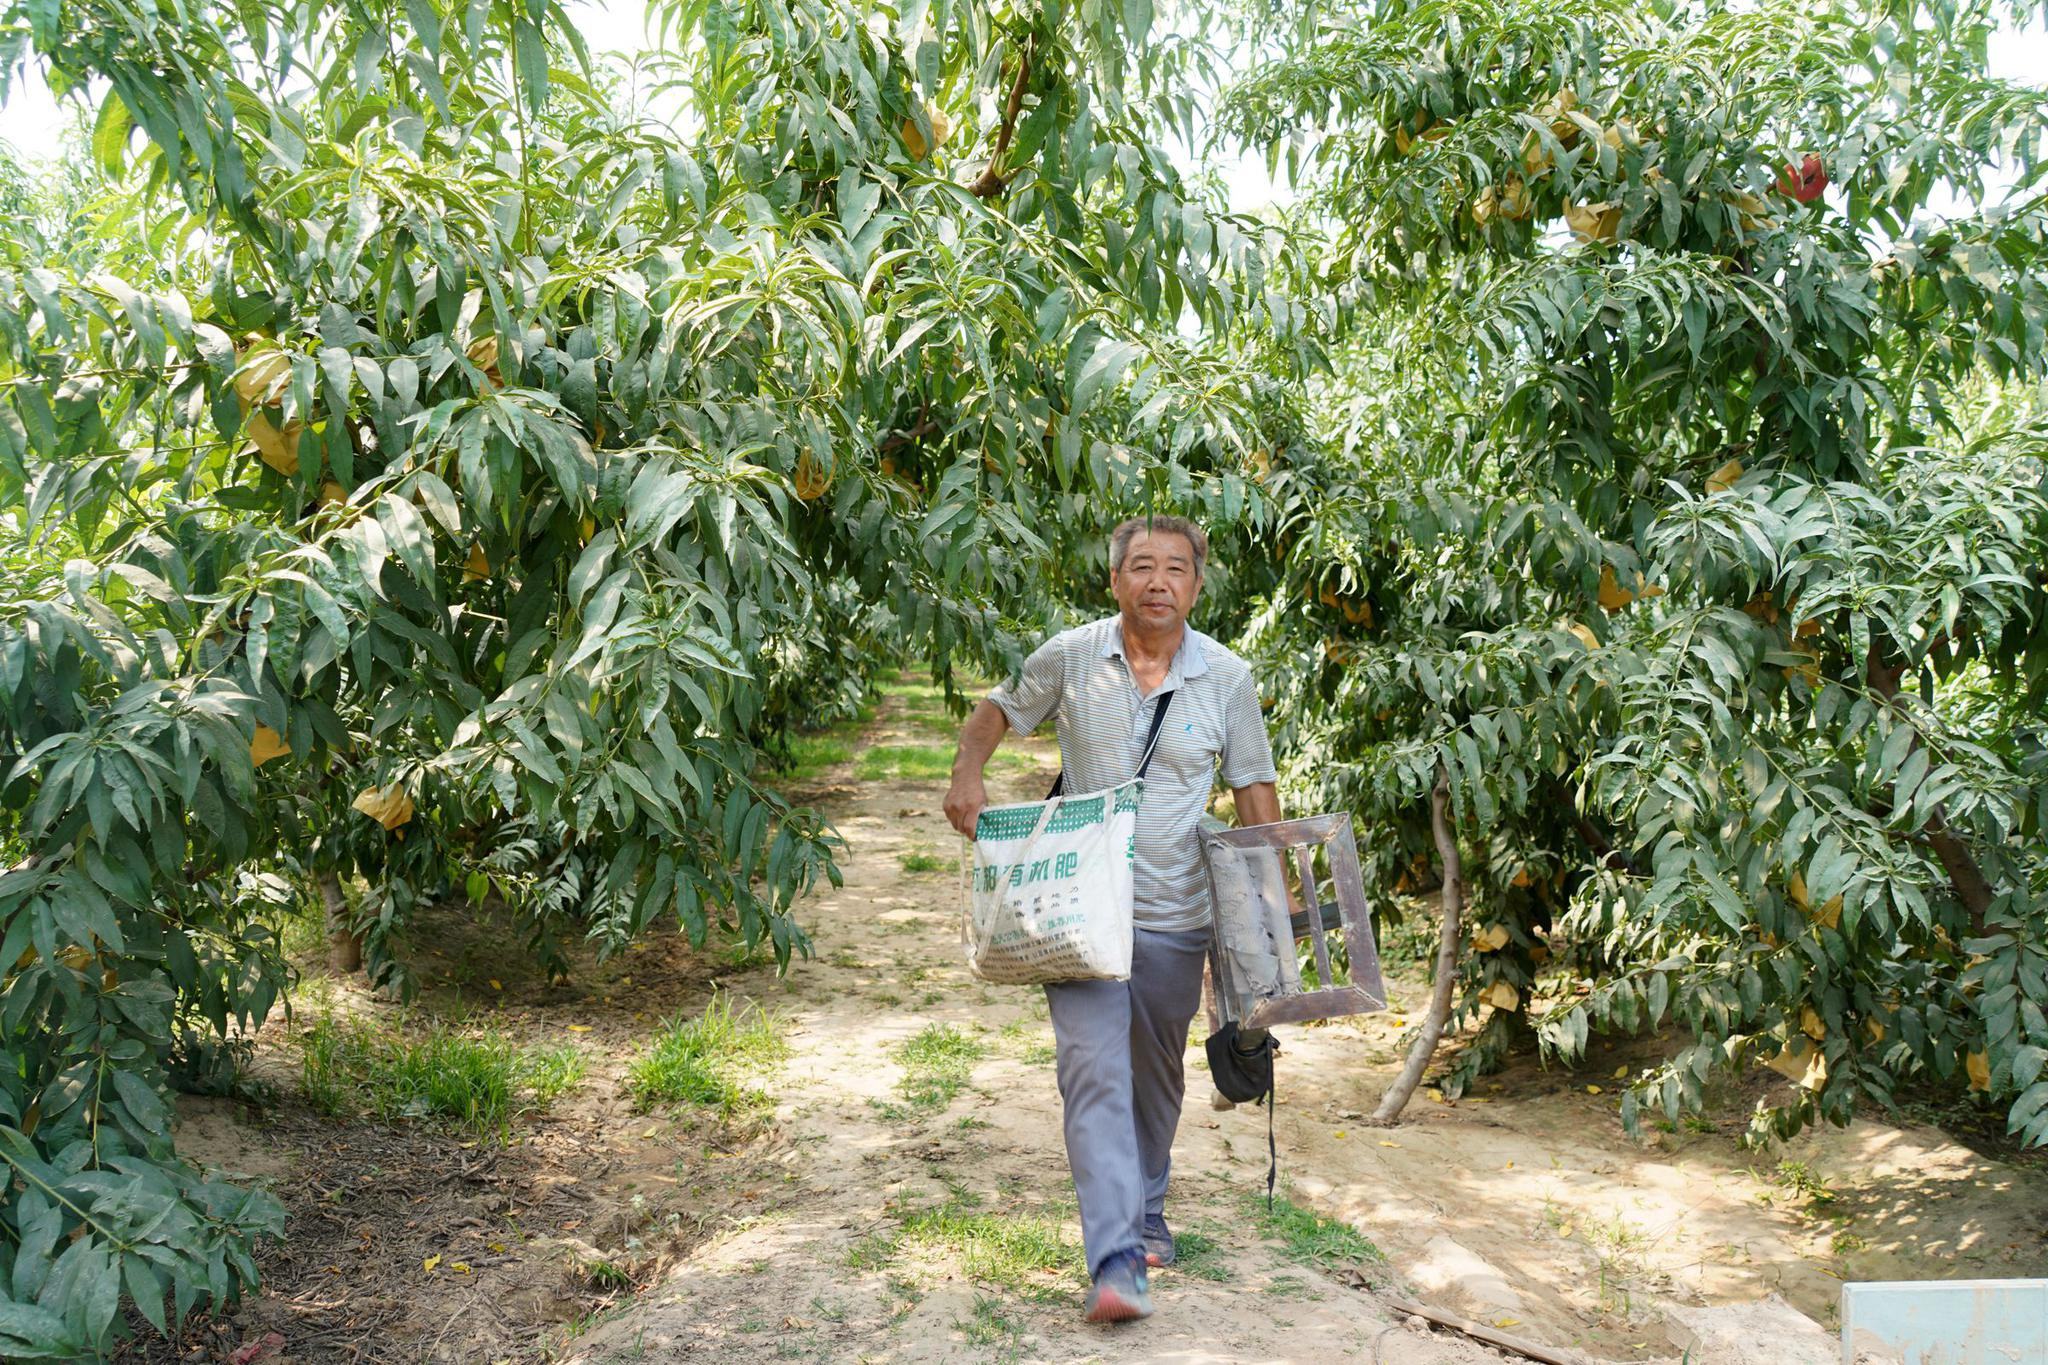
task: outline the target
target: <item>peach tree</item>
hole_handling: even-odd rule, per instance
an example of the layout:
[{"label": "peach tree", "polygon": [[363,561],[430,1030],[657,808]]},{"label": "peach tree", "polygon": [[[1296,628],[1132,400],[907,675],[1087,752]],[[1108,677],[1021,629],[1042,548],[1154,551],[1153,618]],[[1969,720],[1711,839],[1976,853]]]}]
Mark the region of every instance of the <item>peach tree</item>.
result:
[{"label": "peach tree", "polygon": [[272,930],[278,911],[321,885],[380,976],[402,977],[398,944],[420,904],[500,900],[541,954],[570,933],[613,946],[660,921],[803,952],[796,900],[832,867],[833,836],[817,814],[783,798],[763,757],[786,728],[856,702],[871,670],[899,657],[1007,659],[1058,603],[1057,561],[1099,554],[1100,529],[1126,509],[1171,500],[1253,527],[1272,510],[1247,466],[1274,387],[1319,357],[1316,320],[1271,283],[1272,230],[1236,218],[1178,169],[1167,131],[1193,121],[1211,50],[1154,28],[1151,7],[719,0],[655,5],[653,50],[627,69],[595,60],[551,0],[151,7],[54,0],[0,8],[0,67],[29,64],[94,119],[87,154],[53,184],[11,173],[0,285],[0,981],[1,1350],[9,1359],[103,1353],[132,1309],[160,1330],[252,1281],[251,1238],[281,1229],[275,1201],[203,1178],[172,1150],[168,1081],[268,1016],[289,979]]},{"label": "peach tree", "polygon": [[1520,1040],[1570,1060],[1594,1037],[1672,1027],[1679,1041],[1625,1085],[1623,1120],[1697,1110],[1711,1080],[1774,1059],[1798,1084],[1754,1116],[1758,1138],[1891,1102],[1905,1086],[1976,1092],[2029,1144],[2048,1138],[2048,728],[2048,489],[2042,377],[2048,358],[2048,95],[1989,75],[1986,50],[2001,12],[1990,5],[1386,3],[1329,6],[1268,36],[1278,56],[1237,83],[1222,108],[1230,133],[1291,167],[1327,244],[1293,286],[1336,310],[1335,365],[1288,465],[1321,490],[1302,535],[1280,549],[1287,585],[1250,630],[1277,683],[1274,711],[1298,800],[1358,810],[1382,828],[1374,872],[1388,886],[1428,882],[1435,859],[1422,809],[1439,780],[1448,792],[1471,889],[1453,1022],[1472,1029],[1444,1081],[1454,1095]]}]

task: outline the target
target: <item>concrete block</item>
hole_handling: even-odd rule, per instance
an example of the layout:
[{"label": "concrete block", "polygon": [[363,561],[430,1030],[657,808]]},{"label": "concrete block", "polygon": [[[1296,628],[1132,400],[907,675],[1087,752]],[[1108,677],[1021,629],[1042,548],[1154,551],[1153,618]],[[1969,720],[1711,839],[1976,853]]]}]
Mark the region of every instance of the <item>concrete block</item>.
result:
[{"label": "concrete block", "polygon": [[1692,1308],[1673,1305],[1665,1309],[1666,1332],[1671,1344],[1686,1353],[1690,1365],[1835,1365],[1839,1353],[1835,1337],[1775,1294],[1756,1302]]},{"label": "concrete block", "polygon": [[1842,1286],[1842,1362],[1853,1365],[1862,1357],[1899,1360],[1904,1365],[2035,1365],[2048,1360],[2048,1279],[2017,1279],[1849,1283]]}]

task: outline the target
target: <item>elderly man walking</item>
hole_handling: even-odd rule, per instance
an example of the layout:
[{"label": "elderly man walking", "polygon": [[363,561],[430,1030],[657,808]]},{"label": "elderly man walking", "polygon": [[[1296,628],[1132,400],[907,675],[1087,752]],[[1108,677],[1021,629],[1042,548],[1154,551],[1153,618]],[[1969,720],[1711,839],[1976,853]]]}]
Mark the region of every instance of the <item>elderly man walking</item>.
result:
[{"label": "elderly man walking", "polygon": [[970,838],[987,799],[982,772],[1007,728],[1026,736],[1049,718],[1056,718],[1066,791],[1086,792],[1121,784],[1136,775],[1149,734],[1158,731],[1135,824],[1134,939],[1130,980],[1066,982],[1045,986],[1055,1037],[1067,1154],[1078,1198],[1091,1285],[1083,1310],[1090,1322],[1116,1322],[1150,1315],[1146,1267],[1172,1264],[1175,1246],[1164,1216],[1170,1157],[1184,1092],[1183,1053],[1200,994],[1209,918],[1206,881],[1195,830],[1220,771],[1243,825],[1280,819],[1271,749],[1250,668],[1227,648],[1185,625],[1201,589],[1209,545],[1201,527],[1181,517],[1156,516],[1124,522],[1112,533],[1110,586],[1119,614],[1058,634],[1031,653],[1018,678],[981,701],[963,728],[944,809],[953,825]]}]

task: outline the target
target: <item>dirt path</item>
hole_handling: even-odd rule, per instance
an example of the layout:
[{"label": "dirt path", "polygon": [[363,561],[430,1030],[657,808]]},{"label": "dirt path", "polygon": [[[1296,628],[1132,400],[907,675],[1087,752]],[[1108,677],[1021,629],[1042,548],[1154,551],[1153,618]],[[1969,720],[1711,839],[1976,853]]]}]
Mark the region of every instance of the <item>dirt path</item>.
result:
[{"label": "dirt path", "polygon": [[[1212,1114],[1201,1075],[1194,1076],[1168,1217],[1203,1248],[1193,1268],[1155,1274],[1156,1317],[1145,1324],[1102,1330],[1079,1321],[1080,1273],[1009,1274],[1003,1266],[975,1275],[976,1239],[1058,1237],[1073,1258],[1079,1243],[1041,992],[974,983],[958,948],[958,843],[939,810],[943,787],[933,781],[852,783],[844,769],[827,774],[825,803],[849,845],[843,888],[813,900],[805,917],[823,960],[756,998],[787,1019],[793,1055],[772,1083],[786,1147],[774,1200],[682,1261],[635,1306],[579,1338],[571,1360],[779,1360],[931,1362],[955,1360],[1370,1361],[1379,1337],[1383,1359],[1428,1365],[1498,1359],[1488,1350],[1395,1327],[1371,1294],[1344,1283],[1342,1249],[1313,1263],[1314,1233],[1265,1237],[1256,1220],[1266,1169],[1263,1110]],[[921,1112],[905,1100],[901,1047],[937,1024],[988,1049],[955,1100]],[[1036,763],[999,771],[990,784],[994,800],[1035,799],[1057,768],[1056,751],[1042,741],[1022,748]],[[869,744],[931,744],[931,733],[885,708]],[[903,858],[938,849],[942,869],[906,874]],[[919,1235],[919,1215],[941,1224],[933,1235]],[[1361,1269],[1376,1280],[1390,1273],[1368,1262]]]}]

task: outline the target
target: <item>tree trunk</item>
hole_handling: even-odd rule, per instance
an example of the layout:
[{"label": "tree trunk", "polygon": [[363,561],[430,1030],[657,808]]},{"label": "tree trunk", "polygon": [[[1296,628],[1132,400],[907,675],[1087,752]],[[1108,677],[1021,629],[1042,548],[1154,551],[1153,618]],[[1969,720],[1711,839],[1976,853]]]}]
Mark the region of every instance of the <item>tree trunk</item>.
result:
[{"label": "tree trunk", "polygon": [[[1943,803],[1936,802],[1930,809],[1923,830],[1929,846],[1942,866],[1968,915],[1974,932],[1980,935],[1985,931],[1986,918],[1995,894],[1964,841],[1947,825]],[[1866,661],[1866,677],[1871,687],[1894,713],[1895,720],[1915,728],[1911,748],[1922,747],[1918,729],[1897,703],[1902,668],[1885,663],[1879,644],[1872,642]]]},{"label": "tree trunk", "polygon": [[1431,796],[1431,827],[1442,866],[1442,921],[1433,990],[1421,1031],[1412,1045],[1401,1073],[1387,1090],[1369,1122],[1378,1126],[1395,1123],[1426,1071],[1449,1017],[1459,975],[1458,965],[1464,897],[1460,856],[1448,814],[1449,788],[1447,771],[1440,764]]},{"label": "tree trunk", "polygon": [[351,974],[362,969],[362,944],[360,936],[351,930],[347,903],[336,874],[331,870],[323,870],[316,874],[315,880],[324,908],[329,947],[329,968],[337,974]]}]

